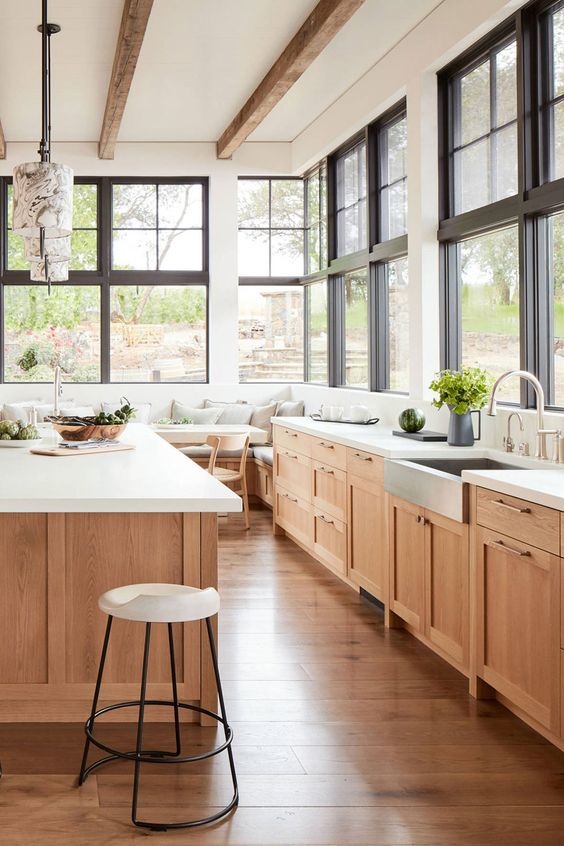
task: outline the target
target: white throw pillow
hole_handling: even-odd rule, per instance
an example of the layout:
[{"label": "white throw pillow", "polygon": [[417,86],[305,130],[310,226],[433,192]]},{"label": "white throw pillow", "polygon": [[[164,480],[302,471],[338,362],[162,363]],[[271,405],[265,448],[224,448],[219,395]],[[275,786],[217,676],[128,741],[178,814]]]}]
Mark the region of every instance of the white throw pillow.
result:
[{"label": "white throw pillow", "polygon": [[277,403],[275,402],[265,406],[255,407],[250,421],[250,425],[264,430],[267,434],[267,439],[269,443],[272,442],[272,429],[271,418],[276,415]]},{"label": "white throw pillow", "polygon": [[173,420],[180,420],[183,418],[190,418],[194,424],[214,424],[218,422],[221,412],[221,408],[209,408],[199,409],[186,406],[176,401],[173,401],[172,416]]},{"label": "white throw pillow", "polygon": [[254,410],[254,406],[241,402],[231,403],[217,402],[205,399],[204,404],[206,408],[218,408],[221,412],[218,422],[222,424],[226,424],[249,425]]},{"label": "white throw pillow", "polygon": [[281,401],[271,400],[277,404],[276,416],[281,417],[287,416],[289,417],[304,416],[304,412],[305,406],[303,401]]},{"label": "white throw pillow", "polygon": [[84,417],[95,416],[95,412],[93,406],[83,406],[67,405],[65,404],[60,406],[60,414],[63,416],[67,416]]},{"label": "white throw pillow", "polygon": [[[131,401],[131,406],[136,409],[136,413],[132,420],[132,421],[140,423],[148,424],[150,420],[152,404],[149,402],[139,402]],[[122,402],[102,402],[102,410],[106,413],[113,413],[122,406]]]},{"label": "white throw pillow", "polygon": [[3,419],[14,421],[22,420],[23,422],[27,422],[29,410],[37,406],[41,401],[40,399],[36,399],[12,403],[5,403],[3,407]]}]

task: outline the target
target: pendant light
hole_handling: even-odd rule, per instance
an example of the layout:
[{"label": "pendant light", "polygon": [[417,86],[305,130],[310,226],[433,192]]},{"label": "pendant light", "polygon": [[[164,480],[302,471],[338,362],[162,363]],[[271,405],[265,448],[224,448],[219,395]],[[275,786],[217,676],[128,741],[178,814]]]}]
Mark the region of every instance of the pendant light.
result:
[{"label": "pendant light", "polygon": [[42,37],[42,136],[39,149],[40,161],[23,163],[13,170],[13,224],[12,231],[26,239],[25,255],[31,264],[31,280],[49,283],[68,279],[68,262],[70,258],[70,237],[72,230],[73,184],[73,170],[67,166],[51,162],[51,79],[50,40],[52,35],[60,32],[60,25],[48,23],[47,0],[42,0],[42,23],[38,28]]}]

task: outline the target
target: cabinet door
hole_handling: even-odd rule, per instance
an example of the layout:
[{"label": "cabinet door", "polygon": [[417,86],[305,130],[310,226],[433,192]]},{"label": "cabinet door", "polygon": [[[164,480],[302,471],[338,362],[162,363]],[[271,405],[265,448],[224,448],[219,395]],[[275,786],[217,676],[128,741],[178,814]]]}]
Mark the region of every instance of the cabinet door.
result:
[{"label": "cabinet door", "polygon": [[301,499],[311,502],[311,459],[299,453],[280,447],[276,447],[274,453],[274,460],[275,482],[280,485],[286,490],[294,493]]},{"label": "cabinet door", "polygon": [[469,665],[469,623],[468,608],[469,586],[468,545],[468,526],[427,511],[425,515],[426,521],[426,599],[425,632],[427,638],[440,651],[460,665],[461,669],[467,670]]},{"label": "cabinet door", "polygon": [[389,519],[390,567],[390,607],[392,611],[420,632],[424,632],[425,592],[425,531],[424,510],[417,506],[395,497],[390,497]]},{"label": "cabinet door", "polygon": [[312,536],[312,509],[310,504],[296,496],[292,493],[277,485],[275,489],[274,514],[276,523],[307,548],[312,548],[313,541]]},{"label": "cabinet door", "polygon": [[477,674],[543,726],[558,734],[560,729],[560,561],[558,557],[486,528],[477,527],[477,595],[479,627]]},{"label": "cabinet door", "polygon": [[386,496],[382,484],[349,474],[348,479],[348,523],[349,529],[348,560],[348,577],[354,582],[385,603],[388,601],[388,557]]},{"label": "cabinet door", "polygon": [[329,514],[314,507],[313,512],[313,550],[316,557],[330,568],[343,575],[346,571],[346,525]]},{"label": "cabinet door", "polygon": [[346,473],[343,471],[324,463],[314,460],[312,464],[312,502],[315,507],[330,514],[343,522],[346,517]]}]

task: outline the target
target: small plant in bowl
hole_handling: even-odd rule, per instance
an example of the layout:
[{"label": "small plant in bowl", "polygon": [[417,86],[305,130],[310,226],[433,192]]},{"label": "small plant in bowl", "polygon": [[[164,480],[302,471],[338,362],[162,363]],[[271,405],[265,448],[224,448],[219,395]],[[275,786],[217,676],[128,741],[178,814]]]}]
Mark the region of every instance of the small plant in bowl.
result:
[{"label": "small plant in bowl", "polygon": [[429,388],[439,395],[433,399],[433,405],[439,409],[446,405],[451,412],[447,442],[451,445],[462,446],[472,446],[474,442],[474,435],[471,417],[471,413],[478,412],[487,403],[494,379],[485,369],[478,367],[464,367],[459,371],[445,370],[438,373],[430,384]]},{"label": "small plant in bowl", "polygon": [[37,428],[31,424],[25,424],[22,420],[15,421],[5,420],[0,422],[0,443],[3,447],[7,445],[14,446],[29,446],[41,440],[41,436]]},{"label": "small plant in bowl", "polygon": [[48,417],[54,428],[65,441],[81,441],[97,439],[115,440],[122,434],[130,420],[135,417],[136,411],[125,397],[119,401],[123,404],[114,412],[110,413],[100,412],[97,416],[79,417],[66,416],[60,417]]}]

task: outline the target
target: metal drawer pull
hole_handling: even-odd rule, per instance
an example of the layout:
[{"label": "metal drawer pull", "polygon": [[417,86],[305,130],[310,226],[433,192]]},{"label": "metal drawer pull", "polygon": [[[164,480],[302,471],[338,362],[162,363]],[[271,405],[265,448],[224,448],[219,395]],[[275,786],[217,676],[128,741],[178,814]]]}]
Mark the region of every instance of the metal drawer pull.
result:
[{"label": "metal drawer pull", "polygon": [[284,430],[285,434],[286,434],[292,437],[297,438],[298,436],[298,434],[293,432],[291,432],[288,430]]},{"label": "metal drawer pull", "polygon": [[293,497],[286,493],[282,493],[282,497],[289,499],[291,502],[298,503],[298,499]]},{"label": "metal drawer pull", "polygon": [[531,513],[531,509],[529,507],[521,508],[517,506],[512,505],[505,502],[501,499],[494,500],[490,500],[492,503],[518,513]]},{"label": "metal drawer pull", "polygon": [[372,457],[370,456],[367,457],[362,455],[359,453],[354,453],[354,456],[364,461],[372,462]]},{"label": "metal drawer pull", "polygon": [[426,525],[428,522],[428,520],[424,517],[421,515],[417,515],[416,520],[417,523],[422,525]]},{"label": "metal drawer pull", "polygon": [[334,449],[335,448],[333,444],[328,444],[325,442],[319,442],[319,446],[330,449]]},{"label": "metal drawer pull", "polygon": [[318,515],[320,520],[321,520],[327,524],[332,525],[334,525],[334,521],[327,518],[323,515],[322,514]]},{"label": "metal drawer pull", "polygon": [[292,454],[287,451],[284,451],[283,454],[287,457],[294,460],[298,460],[298,456],[296,454]]},{"label": "metal drawer pull", "polygon": [[530,557],[531,553],[528,551],[521,551],[508,546],[501,540],[496,541],[492,541],[488,540],[485,545],[492,547],[519,557]]},{"label": "metal drawer pull", "polygon": [[319,466],[318,469],[322,472],[326,473],[327,474],[334,475],[334,470],[330,469],[327,469],[327,468],[323,466]]}]

